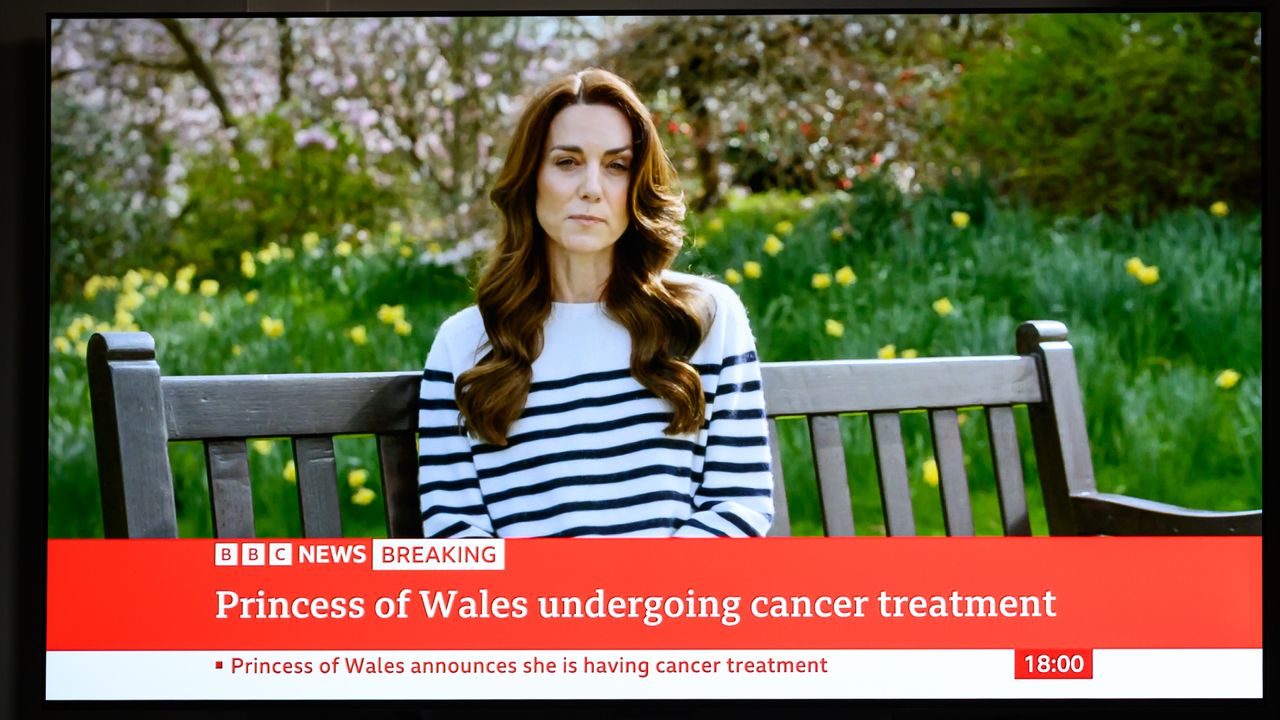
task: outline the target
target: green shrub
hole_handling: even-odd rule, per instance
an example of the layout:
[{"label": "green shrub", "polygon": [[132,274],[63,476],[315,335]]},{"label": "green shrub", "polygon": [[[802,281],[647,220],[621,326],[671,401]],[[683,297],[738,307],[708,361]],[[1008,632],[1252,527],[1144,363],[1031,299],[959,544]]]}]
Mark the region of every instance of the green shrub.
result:
[{"label": "green shrub", "polygon": [[1010,28],[1010,47],[976,54],[968,62],[955,94],[949,126],[958,150],[978,157],[997,179],[999,189],[1022,192],[1037,206],[1083,216],[1099,211],[1137,212],[1143,218],[1169,208],[1228,200],[1258,205],[1261,174],[1260,15],[1253,13],[1168,13],[1164,14],[1072,14],[1030,15]]},{"label": "green shrub", "polygon": [[275,242],[286,243],[311,230],[326,235],[336,234],[344,225],[361,229],[378,227],[386,214],[395,210],[400,201],[391,189],[379,186],[365,169],[365,149],[359,139],[332,120],[297,129],[286,115],[273,112],[242,122],[238,144],[228,157],[216,152],[197,159],[184,182],[188,202],[177,222],[172,251],[175,256],[208,268],[221,279],[234,274],[241,251]]}]

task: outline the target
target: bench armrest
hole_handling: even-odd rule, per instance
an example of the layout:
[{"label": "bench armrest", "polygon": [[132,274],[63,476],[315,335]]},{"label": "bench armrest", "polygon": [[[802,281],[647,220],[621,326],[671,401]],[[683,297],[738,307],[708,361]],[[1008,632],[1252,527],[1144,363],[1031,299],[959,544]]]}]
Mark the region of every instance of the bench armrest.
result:
[{"label": "bench armrest", "polygon": [[1110,493],[1083,493],[1070,496],[1080,535],[1262,535],[1262,510],[1224,512],[1193,509],[1165,503]]}]

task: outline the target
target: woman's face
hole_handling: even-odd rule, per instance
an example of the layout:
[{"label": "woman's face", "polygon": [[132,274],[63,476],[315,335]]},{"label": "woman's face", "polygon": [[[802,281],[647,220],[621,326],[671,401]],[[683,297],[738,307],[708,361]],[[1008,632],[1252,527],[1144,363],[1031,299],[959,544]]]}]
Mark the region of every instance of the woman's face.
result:
[{"label": "woman's face", "polygon": [[629,224],[627,201],[633,156],[631,126],[621,111],[611,105],[571,105],[558,112],[550,125],[537,178],[536,216],[552,246],[567,253],[589,255],[608,253]]}]

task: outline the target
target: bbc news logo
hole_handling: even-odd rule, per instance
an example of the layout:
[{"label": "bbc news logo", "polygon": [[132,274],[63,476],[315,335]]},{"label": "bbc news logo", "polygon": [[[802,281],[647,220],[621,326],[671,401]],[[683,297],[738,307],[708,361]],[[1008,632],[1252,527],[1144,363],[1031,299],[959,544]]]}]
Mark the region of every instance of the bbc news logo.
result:
[{"label": "bbc news logo", "polygon": [[294,560],[294,547],[288,543],[215,543],[215,566],[233,566],[292,565]]},{"label": "bbc news logo", "polygon": [[314,564],[368,564],[369,552],[365,544],[313,542],[304,541],[299,543],[281,542],[215,542],[215,566],[262,566],[269,565],[280,566]]},{"label": "bbc news logo", "polygon": [[215,566],[277,566],[327,564],[370,565],[373,570],[501,570],[505,568],[504,541],[500,539],[372,539],[371,544],[315,541],[287,542],[215,542]]}]

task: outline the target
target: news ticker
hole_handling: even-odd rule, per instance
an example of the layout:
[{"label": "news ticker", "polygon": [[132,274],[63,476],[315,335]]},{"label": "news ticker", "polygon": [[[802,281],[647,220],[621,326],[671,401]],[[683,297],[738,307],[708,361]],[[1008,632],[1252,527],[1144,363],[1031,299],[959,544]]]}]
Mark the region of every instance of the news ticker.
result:
[{"label": "news ticker", "polygon": [[[178,675],[166,686],[183,698],[291,697],[469,697],[502,697],[588,697],[591,682],[605,682],[601,697],[826,697],[1251,697],[1261,692],[1261,538],[780,538],[706,541],[650,540],[50,540],[48,557],[47,694],[51,700],[147,691],[122,676],[159,666]],[[893,679],[899,661],[913,680]]]},{"label": "news ticker", "polygon": [[883,699],[1262,698],[1262,650],[1258,649],[1187,649],[1074,651],[1091,654],[1091,678],[1018,678],[1024,660],[1016,650],[760,650],[604,651],[585,650],[428,652],[290,651],[261,652],[153,651],[49,652],[46,660],[47,700],[450,700],[527,699]]}]

